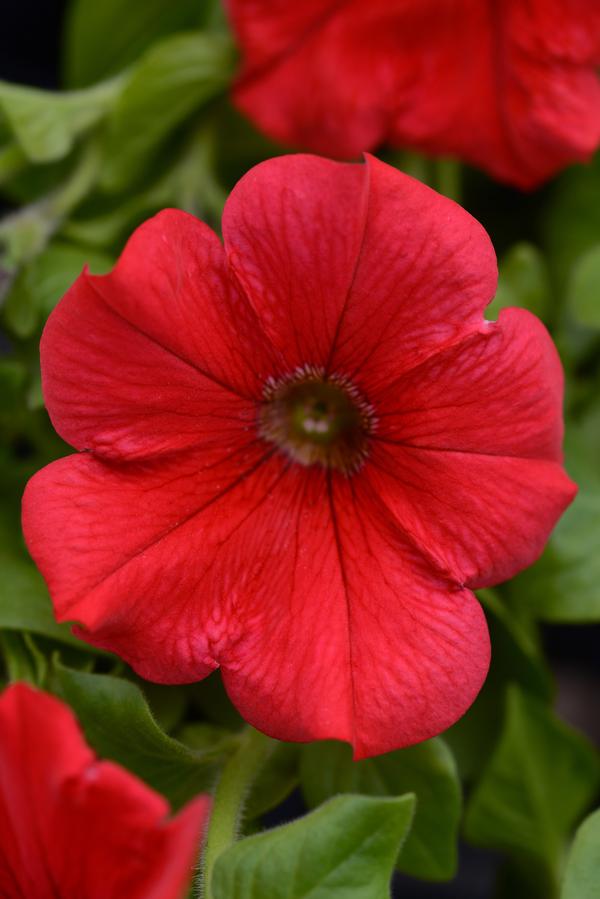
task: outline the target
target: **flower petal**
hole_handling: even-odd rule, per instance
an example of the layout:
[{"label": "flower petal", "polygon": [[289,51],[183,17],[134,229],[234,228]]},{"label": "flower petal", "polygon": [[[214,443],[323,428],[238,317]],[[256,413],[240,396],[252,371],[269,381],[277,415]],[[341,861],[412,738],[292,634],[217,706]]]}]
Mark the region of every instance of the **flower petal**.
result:
[{"label": "flower petal", "polygon": [[460,207],[392,167],[369,157],[365,166],[334,163],[305,155],[271,160],[256,167],[238,183],[226,205],[223,223],[225,243],[230,262],[271,339],[285,354],[290,370],[307,363],[320,365],[340,374],[355,375],[368,386],[388,381],[440,347],[454,341],[481,324],[483,310],[495,292],[497,273],[494,251],[484,229]]},{"label": "flower petal", "polygon": [[225,446],[255,422],[254,398],[261,396],[262,382],[273,366],[265,362],[269,352],[248,304],[228,276],[223,250],[214,233],[190,215],[172,210],[161,213],[135,231],[112,274],[98,277],[83,273],[50,316],[42,338],[42,371],[45,400],[55,428],[71,445],[111,458],[147,457],[213,441],[219,437]]},{"label": "flower petal", "polygon": [[291,4],[286,0],[256,0],[240,3],[230,0],[228,4],[231,22],[245,48],[245,65],[250,71],[268,65],[281,54],[287,52],[290,44],[297,43],[299,35],[303,36],[318,27],[329,14],[339,0],[306,0],[301,4]]},{"label": "flower petal", "polygon": [[5,690],[0,699],[0,896],[44,896],[48,887],[48,860],[45,840],[52,816],[55,798],[65,780],[78,777],[95,760],[92,751],[85,745],[73,716],[58,701],[20,683]]},{"label": "flower petal", "polygon": [[575,496],[576,488],[558,463],[545,460],[455,451],[435,450],[379,443],[374,450],[367,473],[374,490],[384,497],[400,528],[453,579],[472,588],[489,586],[507,579],[534,562],[539,556],[557,520]]},{"label": "flower petal", "polygon": [[152,463],[121,465],[104,463],[87,455],[71,456],[53,463],[31,478],[23,499],[23,528],[29,549],[48,584],[58,619],[80,622],[85,628],[79,635],[93,644],[114,650],[147,678],[170,683],[197,681],[215,669],[219,652],[235,632],[235,606],[249,576],[245,554],[220,564],[230,536],[265,498],[286,461],[266,464],[274,451],[255,441],[210,460],[202,450]]},{"label": "flower petal", "polygon": [[498,321],[432,357],[383,389],[376,401],[378,423],[366,476],[392,509],[401,527],[458,582],[481,587],[502,581],[533,562],[539,556],[556,522],[577,491],[562,469],[562,404],[563,378],[559,357],[543,325],[526,310],[509,309],[502,312]]},{"label": "flower petal", "polygon": [[381,143],[386,136],[399,91],[396,79],[398,65],[390,65],[390,57],[401,56],[406,49],[394,15],[382,8],[382,3],[358,4],[341,3],[335,0],[297,4],[282,3],[256,4],[231,0],[231,16],[243,53],[243,69],[232,94],[236,105],[268,134],[278,140],[297,147],[306,147],[323,155],[350,159]]},{"label": "flower petal", "polygon": [[586,0],[513,0],[499,5],[493,0],[464,0],[460,3],[431,0],[404,0],[400,5],[385,0],[353,0],[307,4],[301,15],[292,13],[290,5],[230,0],[231,14],[243,50],[244,67],[233,95],[238,106],[268,134],[285,142],[332,156],[351,158],[384,142],[437,154],[454,154],[483,168],[496,177],[525,188],[535,186],[572,161],[587,159],[600,142],[600,83],[595,70],[600,63],[600,15],[596,4]]},{"label": "flower petal", "polygon": [[[410,545],[387,512],[385,521],[349,494],[351,481],[341,477],[330,501],[324,470],[289,464],[283,457],[257,458],[249,475],[200,508],[201,493],[189,475],[196,461],[187,454],[185,461],[148,467],[143,476],[81,456],[54,463],[34,478],[26,496],[24,515],[29,546],[50,586],[59,617],[81,620],[87,628],[85,639],[121,654],[144,677],[167,682],[198,680],[219,664],[232,699],[249,722],[281,739],[337,738],[352,741],[358,754],[382,752],[429,737],[456,720],[472,700],[485,674],[487,638],[482,614],[471,594],[448,582],[431,561]],[[43,514],[30,515],[40,489],[44,491]],[[223,484],[223,475],[217,471],[213,480]]]},{"label": "flower petal", "polygon": [[[600,62],[600,46],[593,20],[598,14],[579,0],[557,1],[508,2],[501,7],[492,2],[473,2],[461,8],[449,3],[443,8],[415,0],[404,8],[404,31],[413,38],[410,53],[398,56],[398,81],[407,85],[394,115],[390,138],[392,143],[414,146],[426,152],[452,154],[490,172],[494,177],[528,190],[538,185],[573,161],[588,159],[600,141],[600,82],[594,69]],[[401,73],[405,67],[420,74],[411,80]],[[438,88],[449,71],[453,76],[443,91]],[[590,60],[590,42],[595,41],[595,61]]]},{"label": "flower petal", "polygon": [[286,359],[289,371],[307,364],[326,366],[340,315],[352,280],[362,236],[367,195],[366,169],[360,165],[343,164],[308,156],[289,156],[269,160],[255,167],[240,180],[227,201],[223,216],[223,236],[229,261],[257,313],[261,325]]},{"label": "flower petal", "polygon": [[61,808],[54,810],[51,835],[55,877],[65,897],[86,895],[86,899],[119,899],[126,896],[132,899],[182,899],[190,883],[197,860],[202,827],[208,816],[209,802],[207,797],[197,797],[171,820],[167,820],[168,806],[164,800],[122,768],[108,762],[99,762],[89,767],[80,779],[66,782],[61,792]]},{"label": "flower petal", "polygon": [[175,819],[167,821],[168,806],[165,800],[128,772],[110,763],[98,762],[85,743],[71,711],[55,698],[20,683],[7,689],[0,699],[0,812],[0,890],[3,896],[63,896],[67,899],[83,896],[95,899],[179,899],[191,876],[201,829],[207,814],[207,800],[202,797],[187,806]]},{"label": "flower petal", "polygon": [[[251,724],[283,740],[338,738],[353,743],[356,758],[385,752],[426,739],[451,725],[470,705],[484,680],[489,660],[489,643],[484,616],[472,593],[449,584],[423,555],[410,544],[373,497],[355,494],[354,481],[341,477],[329,486],[325,503],[317,479],[297,497],[293,539],[282,536],[281,516],[269,527],[272,586],[242,611],[246,621],[243,638],[222,661],[223,680],[234,703]],[[279,516],[287,514],[278,502]]]},{"label": "flower petal", "polygon": [[429,449],[544,459],[558,462],[562,460],[563,423],[562,419],[563,375],[559,356],[545,328],[537,318],[524,309],[506,309],[501,312],[498,322],[487,322],[481,330],[470,335],[461,343],[448,347],[397,379],[369,395],[378,419],[376,438],[380,440]]}]

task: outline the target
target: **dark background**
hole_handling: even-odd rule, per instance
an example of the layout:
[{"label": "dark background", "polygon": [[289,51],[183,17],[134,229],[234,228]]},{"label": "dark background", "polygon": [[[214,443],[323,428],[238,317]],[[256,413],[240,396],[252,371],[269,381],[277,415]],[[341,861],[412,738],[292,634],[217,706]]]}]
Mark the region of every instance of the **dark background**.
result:
[{"label": "dark background", "polygon": [[[63,0],[4,0],[0,20],[0,79],[49,88],[60,87],[60,31],[67,3]],[[587,626],[544,626],[543,632],[544,643],[558,682],[558,711],[566,719],[586,732],[596,743],[600,745],[600,717],[597,698],[600,694],[600,625]],[[395,893],[403,899],[491,899],[498,861],[493,854],[462,846],[459,876],[451,883],[430,885],[398,876]],[[511,190],[488,185],[483,189],[476,181],[476,190],[472,190],[470,209],[492,233],[498,250],[504,234],[494,234],[494,224],[501,215],[512,224],[511,240],[529,237],[528,216],[520,214],[537,202]],[[301,798],[295,794],[270,819],[273,824],[302,812]],[[522,233],[515,233],[515,222]]]}]

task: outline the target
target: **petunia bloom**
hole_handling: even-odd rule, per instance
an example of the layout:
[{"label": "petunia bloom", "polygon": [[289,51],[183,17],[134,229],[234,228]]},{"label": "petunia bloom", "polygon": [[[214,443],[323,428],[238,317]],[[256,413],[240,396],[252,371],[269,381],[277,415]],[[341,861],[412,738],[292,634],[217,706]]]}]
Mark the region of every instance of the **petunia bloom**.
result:
[{"label": "petunia bloom", "polygon": [[523,188],[533,188],[572,162],[588,159],[600,143],[600,4],[594,0],[385,0],[306,0],[302,4],[281,0],[228,0],[231,20],[242,50],[243,64],[233,96],[239,108],[267,134],[290,145],[341,158],[352,158],[383,143],[430,153],[454,155],[485,170],[495,177]]},{"label": "petunia bloom", "polygon": [[167,802],[123,768],[106,761],[98,761],[84,740],[70,709],[57,699],[23,684],[14,684],[0,696],[0,895],[5,899],[164,899],[182,899],[191,877],[209,801],[203,797],[193,800],[175,819],[167,820]]},{"label": "petunia bloom", "polygon": [[81,453],[56,461],[32,478],[24,499],[24,529],[30,550],[47,581],[59,619],[80,622],[79,636],[124,657],[143,677],[166,683],[196,681],[220,666],[229,696],[251,724],[283,740],[337,738],[353,743],[357,758],[420,741],[449,727],[474,700],[488,669],[489,644],[484,615],[470,588],[501,582],[534,560],[575,490],[561,468],[561,367],[544,327],[525,310],[508,310],[493,324],[481,314],[495,292],[497,269],[492,245],[482,227],[457,205],[373,157],[364,164],[338,163],[306,155],[269,160],[249,172],[232,191],[223,216],[224,247],[208,227],[182,211],[164,211],[134,232],[112,274],[82,274],[51,315],[42,338],[43,389],[55,429]]}]

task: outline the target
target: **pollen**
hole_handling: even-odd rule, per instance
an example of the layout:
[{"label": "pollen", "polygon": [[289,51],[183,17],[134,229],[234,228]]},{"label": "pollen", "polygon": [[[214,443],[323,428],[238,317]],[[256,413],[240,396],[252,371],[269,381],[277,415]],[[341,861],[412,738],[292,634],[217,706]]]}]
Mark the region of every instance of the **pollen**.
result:
[{"label": "pollen", "polygon": [[374,431],[376,420],[372,406],[349,379],[342,375],[326,375],[324,370],[313,366],[305,366],[278,380],[270,379],[265,386],[263,401],[259,408],[258,418],[259,432],[264,439],[274,444],[296,462],[306,466],[317,465],[338,470],[349,476],[359,470],[368,456],[370,437]]}]

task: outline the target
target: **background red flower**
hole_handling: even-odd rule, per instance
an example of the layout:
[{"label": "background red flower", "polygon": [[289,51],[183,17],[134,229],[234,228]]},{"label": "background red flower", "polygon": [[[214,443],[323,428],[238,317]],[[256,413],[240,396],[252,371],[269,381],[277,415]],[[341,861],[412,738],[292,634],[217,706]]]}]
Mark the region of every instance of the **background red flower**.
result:
[{"label": "background red flower", "polygon": [[243,66],[234,95],[239,108],[271,136],[292,145],[347,159],[383,143],[439,154],[453,154],[486,170],[495,177],[525,188],[533,187],[574,161],[587,159],[600,143],[600,5],[589,0],[511,0],[501,3],[491,0],[316,0],[295,4],[282,0],[229,0],[230,16],[242,50]]},{"label": "background red flower", "polygon": [[86,744],[70,709],[54,697],[18,683],[6,689],[0,698],[0,893],[4,899],[60,897],[66,899],[181,899],[190,880],[198,852],[201,830],[208,811],[208,801],[204,796],[193,801],[177,817],[167,821],[168,806],[165,800],[124,769],[110,762],[98,761]]},{"label": "background red flower", "polygon": [[[334,737],[352,742],[358,757],[423,740],[451,725],[471,703],[488,671],[489,645],[483,612],[469,589],[507,578],[534,560],[575,490],[561,468],[561,368],[544,326],[524,310],[509,310],[494,324],[481,317],[494,292],[497,274],[493,249],[482,227],[455,204],[376,159],[355,166],[302,156],[267,161],[243,178],[228,201],[223,220],[225,248],[207,227],[185,213],[167,210],[137,230],[112,274],[99,278],[84,273],[51,315],[41,343],[45,399],[56,429],[82,453],[52,463],[31,480],[25,496],[23,522],[29,548],[48,582],[59,619],[81,621],[84,639],[120,653],[143,677],[171,683],[198,680],[220,665],[229,694],[249,722],[284,740]],[[332,404],[341,431],[322,445],[310,430],[327,423]]]}]

